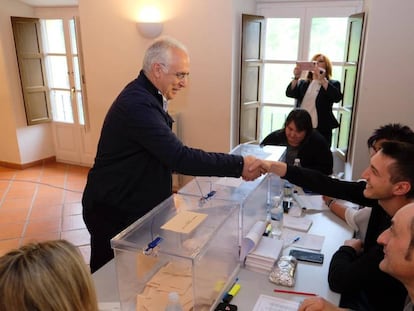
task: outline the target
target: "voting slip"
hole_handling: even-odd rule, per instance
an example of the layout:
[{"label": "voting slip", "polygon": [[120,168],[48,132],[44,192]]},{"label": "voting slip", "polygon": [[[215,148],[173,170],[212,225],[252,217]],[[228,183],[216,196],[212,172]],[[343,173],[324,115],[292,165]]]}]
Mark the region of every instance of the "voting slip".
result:
[{"label": "voting slip", "polygon": [[319,235],[311,234],[299,231],[287,229],[284,229],[282,233],[282,238],[285,242],[286,246],[292,245],[296,248],[303,248],[317,251],[321,251],[324,241],[325,237]]},{"label": "voting slip", "polygon": [[206,214],[198,213],[187,211],[181,211],[175,216],[162,226],[161,229],[168,230],[180,233],[190,233],[196,228],[205,220],[208,215]]},{"label": "voting slip", "polygon": [[295,230],[306,232],[309,230],[312,224],[312,220],[308,218],[304,217],[296,217],[288,215],[284,215],[283,222],[283,227]]}]

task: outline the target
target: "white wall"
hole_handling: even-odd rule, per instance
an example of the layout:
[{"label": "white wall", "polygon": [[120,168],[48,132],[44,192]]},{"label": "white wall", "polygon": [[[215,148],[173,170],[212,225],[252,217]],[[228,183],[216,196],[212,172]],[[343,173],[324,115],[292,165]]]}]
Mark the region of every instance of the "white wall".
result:
[{"label": "white wall", "polygon": [[[170,107],[182,114],[183,141],[188,145],[214,151],[228,151],[237,138],[237,132],[229,124],[238,120],[238,90],[240,33],[240,16],[242,12],[254,14],[255,0],[234,0],[230,1],[214,0],[185,0],[165,1],[151,1],[159,5],[165,18],[164,34],[171,35],[184,42],[190,50],[192,66],[189,87],[178,95]],[[414,0],[399,0],[398,4],[385,0],[365,0],[367,31],[362,67],[361,88],[356,118],[354,146],[350,159],[353,168],[348,164],[346,176],[357,178],[369,162],[365,143],[374,128],[389,122],[402,122],[414,128],[413,112],[414,94],[409,86],[414,56],[414,44],[411,39],[414,23],[410,18],[414,8]],[[79,5],[85,58],[87,90],[89,98],[92,134],[91,144],[96,146],[104,117],[111,103],[124,86],[138,74],[145,48],[150,44],[150,40],[141,37],[136,28],[135,19],[144,1],[130,0],[103,0],[97,5],[91,1],[80,0]],[[25,117],[9,16],[34,16],[33,9],[13,0],[0,0],[0,129],[0,161],[23,163],[39,160],[54,155],[53,143],[49,125],[26,126]]]},{"label": "white wall", "polygon": [[[239,85],[231,80],[234,74],[233,67],[239,64],[233,58],[238,55],[239,37],[239,22],[236,17],[242,11],[244,6],[248,5],[250,9],[254,9],[254,1],[190,0],[176,0],[174,1],[153,1],[154,5],[158,5],[165,20],[163,34],[174,37],[183,42],[189,49],[191,62],[189,86],[172,101],[169,109],[180,113],[180,118],[183,142],[190,146],[202,148],[209,151],[219,151],[228,152],[231,147],[231,128],[232,102],[236,99],[234,89]],[[143,38],[137,31],[135,22],[142,2],[134,0],[113,1],[109,0],[102,0],[98,6],[90,1],[79,0],[79,5],[89,104],[91,115],[91,126],[94,139],[98,140],[103,119],[109,107],[124,85],[137,76],[140,69],[144,52],[152,40]]]},{"label": "white wall", "polygon": [[347,177],[359,178],[362,172],[368,165],[368,156],[366,141],[374,129],[387,123],[399,122],[407,125],[414,129],[414,93],[412,89],[412,74],[414,66],[414,43],[413,39],[414,22],[412,18],[412,12],[414,12],[414,1],[410,0],[389,1],[385,0],[371,0],[365,1],[366,13],[366,33],[358,107],[356,116],[354,146],[351,157],[352,168],[347,164]]}]

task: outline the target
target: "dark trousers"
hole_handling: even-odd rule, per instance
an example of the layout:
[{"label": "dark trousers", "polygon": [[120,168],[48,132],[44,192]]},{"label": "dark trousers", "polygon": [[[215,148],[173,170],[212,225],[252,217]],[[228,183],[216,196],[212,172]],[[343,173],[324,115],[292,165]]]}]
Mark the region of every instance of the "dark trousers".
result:
[{"label": "dark trousers", "polygon": [[87,228],[90,234],[90,243],[91,249],[90,268],[92,274],[112,259],[114,258],[114,252],[111,247],[110,240],[117,234],[124,229],[124,226],[118,224],[114,221],[109,221],[108,217],[98,214],[85,211],[84,207],[83,216],[84,220]]}]

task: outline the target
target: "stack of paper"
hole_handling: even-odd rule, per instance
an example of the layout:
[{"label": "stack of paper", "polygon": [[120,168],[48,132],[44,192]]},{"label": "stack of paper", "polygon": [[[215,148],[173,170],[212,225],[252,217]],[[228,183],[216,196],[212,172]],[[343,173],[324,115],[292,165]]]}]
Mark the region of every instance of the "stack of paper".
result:
[{"label": "stack of paper", "polygon": [[263,236],[260,240],[256,247],[246,256],[245,264],[246,268],[250,268],[255,271],[262,272],[270,272],[274,264],[278,259],[280,254],[283,247],[283,240],[274,239],[269,237]]},{"label": "stack of paper", "polygon": [[303,231],[308,231],[312,223],[312,220],[308,218],[304,217],[294,217],[289,215],[285,215],[283,219],[283,225],[284,227],[296,230]]}]

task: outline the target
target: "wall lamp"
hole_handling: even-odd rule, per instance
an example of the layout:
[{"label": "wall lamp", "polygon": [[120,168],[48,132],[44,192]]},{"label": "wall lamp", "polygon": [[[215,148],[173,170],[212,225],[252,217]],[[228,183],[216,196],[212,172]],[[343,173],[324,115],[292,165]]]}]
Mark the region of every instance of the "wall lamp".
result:
[{"label": "wall lamp", "polygon": [[142,36],[146,38],[153,38],[158,37],[161,33],[163,29],[163,24],[160,22],[137,22],[137,27]]},{"label": "wall lamp", "polygon": [[137,27],[142,36],[146,38],[154,38],[160,35],[163,29],[163,24],[161,21],[161,14],[158,8],[151,6],[142,7],[139,13],[139,19],[138,17]]}]

